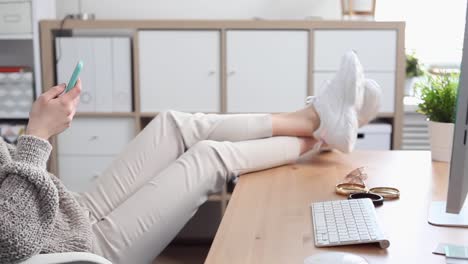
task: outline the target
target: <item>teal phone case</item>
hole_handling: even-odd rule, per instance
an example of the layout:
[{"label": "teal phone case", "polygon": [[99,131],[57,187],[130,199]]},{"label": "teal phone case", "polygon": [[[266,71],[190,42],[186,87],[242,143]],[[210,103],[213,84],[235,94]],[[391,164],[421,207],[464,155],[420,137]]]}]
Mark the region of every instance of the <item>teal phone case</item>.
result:
[{"label": "teal phone case", "polygon": [[70,91],[74,86],[75,88],[76,83],[78,79],[78,77],[83,67],[83,62],[80,60],[77,64],[69,81],[65,90],[65,93]]}]

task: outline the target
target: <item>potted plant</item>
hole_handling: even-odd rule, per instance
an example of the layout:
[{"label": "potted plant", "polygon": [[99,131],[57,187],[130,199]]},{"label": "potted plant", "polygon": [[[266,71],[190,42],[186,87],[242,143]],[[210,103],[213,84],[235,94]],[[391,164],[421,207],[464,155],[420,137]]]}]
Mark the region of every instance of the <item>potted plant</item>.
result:
[{"label": "potted plant", "polygon": [[427,117],[428,121],[432,159],[434,160],[447,162],[451,160],[455,115],[455,110],[459,78],[459,73],[446,73],[438,75],[427,75],[427,82],[420,82],[416,84],[416,92],[421,102],[418,106],[418,112],[423,114]]},{"label": "potted plant", "polygon": [[414,87],[415,83],[419,81],[424,74],[424,72],[420,64],[418,59],[415,55],[414,53],[410,54],[406,54],[406,74],[405,91],[405,95],[412,96],[414,96]]}]

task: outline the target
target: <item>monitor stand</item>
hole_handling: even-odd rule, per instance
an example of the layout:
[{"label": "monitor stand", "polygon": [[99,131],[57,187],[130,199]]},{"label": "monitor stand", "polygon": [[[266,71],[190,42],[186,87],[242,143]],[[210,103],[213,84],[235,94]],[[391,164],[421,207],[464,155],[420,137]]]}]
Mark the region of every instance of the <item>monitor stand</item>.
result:
[{"label": "monitor stand", "polygon": [[468,227],[468,206],[463,207],[459,214],[452,214],[446,212],[446,201],[435,201],[431,203],[429,213],[428,222],[433,225],[439,226],[454,227]]}]

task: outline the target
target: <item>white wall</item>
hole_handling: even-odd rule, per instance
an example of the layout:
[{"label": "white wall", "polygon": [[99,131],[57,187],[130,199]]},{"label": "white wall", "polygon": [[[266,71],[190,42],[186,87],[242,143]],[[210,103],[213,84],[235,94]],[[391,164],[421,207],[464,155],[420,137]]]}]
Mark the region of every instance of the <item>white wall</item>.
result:
[{"label": "white wall", "polygon": [[[98,19],[250,19],[254,17],[285,19],[302,19],[309,16],[320,16],[326,19],[341,19],[341,0],[82,0],[81,4],[83,12],[94,13]],[[78,12],[78,0],[57,0],[57,17],[61,18],[70,13],[74,13]]]},{"label": "white wall", "polygon": [[406,21],[406,48],[408,52],[415,51],[417,56],[425,63],[429,64],[458,66],[461,60],[462,52],[467,0],[451,0],[447,1],[435,0],[377,0],[376,17],[379,20],[395,20]]}]

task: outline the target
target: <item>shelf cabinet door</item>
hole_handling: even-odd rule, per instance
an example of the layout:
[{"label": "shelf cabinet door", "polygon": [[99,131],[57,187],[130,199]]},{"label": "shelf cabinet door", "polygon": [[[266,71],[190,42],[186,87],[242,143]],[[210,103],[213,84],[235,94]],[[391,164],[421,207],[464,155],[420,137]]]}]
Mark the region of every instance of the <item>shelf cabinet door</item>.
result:
[{"label": "shelf cabinet door", "polygon": [[[389,114],[393,114],[395,111],[395,74],[392,72],[366,72],[365,74],[366,78],[374,79],[379,85],[381,89],[381,99],[379,113]],[[314,94],[320,94],[326,87],[326,81],[330,80],[334,77],[335,73],[323,72],[315,72],[314,75]]]},{"label": "shelf cabinet door", "polygon": [[296,110],[304,105],[304,100],[307,94],[308,48],[308,31],[302,30],[229,30],[227,34],[227,112],[280,112]]},{"label": "shelf cabinet door", "polygon": [[126,146],[135,136],[135,119],[128,117],[77,117],[70,128],[57,136],[58,162],[58,175],[67,187],[72,191],[80,192],[89,190],[93,186],[95,179],[99,177],[103,170],[109,166],[114,158],[124,150]]},{"label": "shelf cabinet door", "polygon": [[70,155],[61,155],[59,158],[59,177],[64,184],[70,191],[79,192],[83,192],[91,190],[92,186],[94,185],[95,181],[101,174],[111,163],[115,156],[92,156]]},{"label": "shelf cabinet door", "polygon": [[132,118],[121,118],[77,117],[70,128],[58,135],[58,155],[112,155],[119,154],[127,144],[135,135],[135,120]]},{"label": "shelf cabinet door", "polygon": [[220,32],[211,30],[152,30],[150,31],[139,31],[138,37],[140,72],[140,90],[141,112],[158,112],[168,109],[191,112],[220,112]]},{"label": "shelf cabinet door", "polygon": [[396,54],[397,34],[396,30],[316,30],[314,33],[314,71],[336,71],[340,65],[341,57],[346,51],[355,50],[358,55],[363,66],[366,71],[374,71],[378,72],[387,71],[395,71],[396,67]]},{"label": "shelf cabinet door", "polygon": [[384,29],[372,30],[316,30],[314,33],[314,59],[313,86],[314,94],[319,94],[325,88],[324,81],[332,79],[339,67],[341,62],[341,58],[348,50],[355,50],[364,69],[364,73],[366,78],[374,79],[381,87],[382,93],[380,113],[387,114],[393,114],[395,111],[395,106],[396,86],[395,82],[396,76],[396,63],[397,57],[396,53],[397,39],[397,31]]}]

